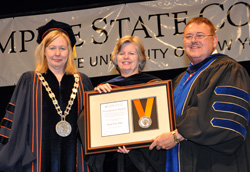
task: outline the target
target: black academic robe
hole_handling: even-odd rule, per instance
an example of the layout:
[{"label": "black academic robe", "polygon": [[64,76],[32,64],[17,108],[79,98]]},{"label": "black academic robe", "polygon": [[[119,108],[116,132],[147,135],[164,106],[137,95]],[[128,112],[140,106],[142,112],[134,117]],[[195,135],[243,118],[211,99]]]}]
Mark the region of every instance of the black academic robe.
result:
[{"label": "black academic robe", "polygon": [[[135,149],[131,150],[128,154],[124,154],[115,152],[104,153],[95,155],[90,155],[88,162],[89,167],[95,172],[165,172],[166,152],[167,151],[163,150],[157,151],[159,150],[154,149],[150,151],[149,148],[141,148],[139,149]],[[160,79],[154,76],[144,73],[139,73],[126,78],[126,77],[119,76],[104,83],[109,83],[113,87],[123,86],[151,82],[156,81],[160,81]],[[81,126],[84,122],[83,117],[79,119],[78,124]],[[84,134],[82,132],[81,137],[84,138]]]},{"label": "black academic robe", "polygon": [[[177,114],[177,127],[180,134],[186,139],[179,144],[179,148],[180,172],[250,172],[250,130],[249,123],[250,101],[250,80],[248,74],[245,69],[234,60],[227,56],[218,54],[213,62],[203,70],[199,74],[192,84],[188,92],[181,114]],[[177,86],[186,72],[183,72],[173,83],[175,88]],[[174,103],[178,106],[178,101]]]},{"label": "black academic robe", "polygon": [[[70,135],[66,137],[58,136],[55,130],[55,126],[61,119],[57,113],[53,104],[42,84],[35,72],[26,72],[21,77],[18,82],[10,102],[7,107],[6,114],[1,124],[0,135],[0,170],[7,172],[39,172],[45,172],[49,171],[58,172],[71,172],[69,171],[87,172],[88,168],[84,160],[83,148],[77,133],[77,120],[78,116],[84,107],[84,91],[92,90],[93,88],[92,84],[87,76],[79,72],[80,80],[76,98],[69,114],[65,119],[72,125],[72,131]],[[43,75],[54,93],[63,112],[67,105],[73,87],[74,81],[73,75],[64,75],[61,81],[60,87],[56,78],[51,71],[50,71]]]}]

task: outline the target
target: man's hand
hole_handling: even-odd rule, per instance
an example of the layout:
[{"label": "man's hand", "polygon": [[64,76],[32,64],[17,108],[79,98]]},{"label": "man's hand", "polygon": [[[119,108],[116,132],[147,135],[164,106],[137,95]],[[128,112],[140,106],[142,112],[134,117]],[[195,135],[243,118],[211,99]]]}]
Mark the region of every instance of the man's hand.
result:
[{"label": "man's hand", "polygon": [[[165,132],[167,133],[163,133],[155,138],[154,140],[153,138],[153,142],[150,146],[149,149],[152,150],[155,146],[157,150],[164,149],[168,150],[174,148],[177,143],[175,142],[173,134],[170,132]],[[176,128],[175,132],[177,136],[178,140],[179,138],[181,142],[183,140],[185,139],[179,134],[177,129]]]}]

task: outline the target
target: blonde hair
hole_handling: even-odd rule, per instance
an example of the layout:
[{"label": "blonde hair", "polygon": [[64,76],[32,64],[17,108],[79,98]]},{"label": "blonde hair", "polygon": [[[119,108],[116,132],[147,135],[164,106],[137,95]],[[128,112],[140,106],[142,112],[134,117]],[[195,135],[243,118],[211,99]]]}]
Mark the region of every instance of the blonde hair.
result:
[{"label": "blonde hair", "polygon": [[53,41],[60,36],[62,36],[66,39],[67,45],[68,51],[69,49],[68,59],[65,66],[65,73],[68,74],[73,74],[77,72],[77,69],[74,63],[74,61],[71,44],[69,37],[63,32],[59,30],[53,30],[46,35],[41,42],[37,47],[35,51],[36,62],[36,66],[35,70],[38,72],[42,73],[46,73],[48,69],[48,64],[45,55],[45,48]]},{"label": "blonde hair", "polygon": [[139,71],[140,73],[143,69],[145,65],[146,61],[145,49],[143,44],[139,37],[135,36],[134,37],[130,35],[127,35],[123,37],[119,39],[119,40],[115,46],[113,51],[111,55],[111,60],[115,66],[117,71],[120,72],[119,65],[118,67],[117,60],[117,56],[121,49],[123,44],[128,43],[130,43],[134,45],[136,49],[137,54],[139,59]]}]

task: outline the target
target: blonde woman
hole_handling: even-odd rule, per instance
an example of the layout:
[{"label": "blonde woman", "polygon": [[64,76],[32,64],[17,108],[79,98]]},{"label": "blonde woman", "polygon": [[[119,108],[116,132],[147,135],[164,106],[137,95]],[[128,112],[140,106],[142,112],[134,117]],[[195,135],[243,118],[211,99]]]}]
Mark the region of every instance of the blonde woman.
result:
[{"label": "blonde woman", "polygon": [[46,172],[50,171],[57,172],[84,172],[89,170],[83,158],[82,145],[77,135],[77,122],[78,116],[83,109],[83,95],[85,91],[93,89],[92,84],[86,75],[78,72],[73,62],[73,56],[72,49],[76,42],[72,29],[68,24],[52,20],[45,25],[38,28],[38,45],[35,53],[37,62],[35,71],[24,73],[19,80],[7,109],[6,114],[1,124],[0,135],[0,170],[5,171],[28,172]]}]

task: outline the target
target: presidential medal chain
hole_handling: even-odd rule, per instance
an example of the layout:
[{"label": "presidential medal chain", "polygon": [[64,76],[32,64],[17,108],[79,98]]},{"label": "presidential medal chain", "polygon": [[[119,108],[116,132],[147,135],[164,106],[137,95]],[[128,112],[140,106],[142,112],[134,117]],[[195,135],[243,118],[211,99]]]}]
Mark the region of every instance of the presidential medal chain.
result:
[{"label": "presidential medal chain", "polygon": [[78,74],[74,74],[75,82],[73,87],[72,92],[70,96],[70,101],[69,99],[68,104],[63,114],[62,111],[55,96],[44,77],[43,77],[41,73],[37,72],[37,74],[40,80],[48,93],[49,97],[51,98],[57,112],[60,116],[61,117],[61,121],[59,121],[56,125],[56,130],[57,134],[61,136],[61,137],[65,137],[69,135],[71,133],[72,129],[72,128],[69,122],[66,121],[66,117],[69,113],[76,97],[79,80],[79,76]]}]

